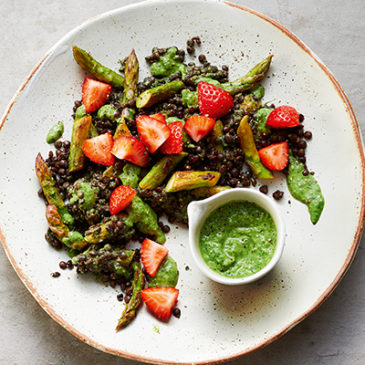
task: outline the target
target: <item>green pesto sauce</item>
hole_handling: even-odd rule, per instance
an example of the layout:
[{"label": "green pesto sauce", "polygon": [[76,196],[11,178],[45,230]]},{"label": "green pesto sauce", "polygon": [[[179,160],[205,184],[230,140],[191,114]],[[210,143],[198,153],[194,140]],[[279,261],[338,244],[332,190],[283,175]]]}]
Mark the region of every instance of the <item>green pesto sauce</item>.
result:
[{"label": "green pesto sauce", "polygon": [[290,192],[293,197],[299,201],[307,205],[310,216],[311,221],[314,225],[317,223],[320,217],[324,207],[325,202],[319,185],[315,178],[310,173],[306,176],[303,175],[304,165],[300,162],[290,153],[289,162],[289,168],[287,178],[287,184]]},{"label": "green pesto sauce", "polygon": [[63,243],[68,246],[71,246],[72,243],[79,242],[83,241],[83,235],[76,231],[71,231],[68,233],[68,237],[64,237],[62,240]]},{"label": "green pesto sauce", "polygon": [[254,203],[246,201],[234,201],[226,204],[218,208],[211,213],[205,221],[200,233],[199,245],[203,259],[212,270],[226,277],[235,278],[241,278],[249,276],[259,271],[267,265],[273,256],[276,247],[277,233],[275,224],[270,214],[265,210]]},{"label": "green pesto sauce", "polygon": [[[79,189],[75,189],[71,197],[70,201],[73,205],[77,201],[82,198],[85,202],[81,205],[85,210],[89,210],[92,209],[94,205],[96,200],[96,196],[93,189],[89,183],[85,182],[81,182],[80,184],[80,188]],[[80,195],[80,193],[81,192],[84,194]]]},{"label": "green pesto sauce", "polygon": [[176,287],[178,280],[179,274],[177,266],[176,261],[169,256],[165,258],[155,276],[150,278],[148,281],[148,287],[167,286],[172,287]]},{"label": "green pesto sauce", "polygon": [[269,115],[272,111],[274,109],[270,108],[263,107],[258,110],[255,115],[256,121],[256,128],[259,134],[265,133],[269,133],[270,132],[270,128],[266,125],[267,119]]},{"label": "green pesto sauce", "polygon": [[182,104],[186,107],[191,107],[196,108],[198,105],[198,92],[196,91],[192,91],[188,89],[183,89],[181,93],[182,97]]},{"label": "green pesto sauce", "polygon": [[64,129],[64,125],[62,121],[59,121],[53,125],[49,130],[46,138],[46,142],[50,144],[55,142],[63,135]]},{"label": "green pesto sauce", "polygon": [[173,47],[168,49],[166,53],[163,55],[155,62],[150,66],[150,70],[153,76],[158,77],[169,77],[179,71],[182,75],[186,72],[185,71],[186,66],[182,63],[178,54],[177,53],[177,48]]}]

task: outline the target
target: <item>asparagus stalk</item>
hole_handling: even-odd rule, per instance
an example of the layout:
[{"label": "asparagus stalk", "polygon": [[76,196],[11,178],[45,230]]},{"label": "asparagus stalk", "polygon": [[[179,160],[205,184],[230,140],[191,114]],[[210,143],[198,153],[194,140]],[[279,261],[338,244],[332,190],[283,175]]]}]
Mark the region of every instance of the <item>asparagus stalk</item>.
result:
[{"label": "asparagus stalk", "polygon": [[189,154],[185,152],[175,155],[171,155],[165,156],[155,164],[138,185],[142,189],[154,189],[162,184],[162,183],[168,175],[169,173],[173,171],[180,161]]},{"label": "asparagus stalk", "polygon": [[[224,153],[224,150],[222,142],[223,134],[223,124],[221,120],[217,120],[215,124],[211,133],[211,137],[212,143],[214,147],[218,152],[219,153]],[[221,166],[221,162],[218,162],[217,165],[218,169]]]},{"label": "asparagus stalk", "polygon": [[54,234],[60,242],[64,243],[68,247],[72,249],[80,251],[88,245],[88,243],[84,241],[83,236],[78,232],[74,231],[70,231],[68,226],[64,224],[56,206],[51,204],[49,204],[46,209],[46,216],[48,224],[50,229]]},{"label": "asparagus stalk", "polygon": [[231,94],[234,95],[238,93],[246,91],[250,89],[259,83],[265,76],[270,66],[273,55],[269,55],[269,56],[259,63],[252,68],[246,75],[231,82],[224,83],[219,86]]},{"label": "asparagus stalk", "polygon": [[36,174],[38,178],[44,194],[49,204],[56,206],[56,207],[63,222],[68,226],[72,226],[74,222],[74,219],[68,211],[62,198],[56,187],[56,185],[49,168],[43,159],[40,153],[36,156],[35,168]]},{"label": "asparagus stalk", "polygon": [[117,88],[122,88],[124,83],[124,77],[112,70],[104,66],[94,59],[90,54],[76,46],[73,46],[73,54],[76,61],[82,68],[85,71],[92,74],[94,77],[103,82],[105,82]]},{"label": "asparagus stalk", "polygon": [[204,187],[210,187],[216,185],[219,179],[221,174],[219,172],[211,171],[176,171],[172,176],[168,182],[165,188],[165,192],[170,193],[179,191],[184,190],[190,190],[199,188]]},{"label": "asparagus stalk", "polygon": [[184,83],[178,80],[177,81],[173,81],[151,89],[145,91],[138,96],[136,103],[137,108],[147,108],[172,96],[184,88]]},{"label": "asparagus stalk", "polygon": [[116,331],[126,327],[136,316],[137,310],[142,303],[141,292],[143,290],[145,283],[145,277],[141,269],[141,264],[133,261],[132,266],[134,272],[132,286],[133,291],[130,300],[126,305],[122,314],[121,318],[120,318],[116,327]]},{"label": "asparagus stalk", "polygon": [[248,118],[247,114],[241,121],[237,131],[237,134],[239,138],[241,147],[245,156],[247,164],[250,166],[253,172],[257,178],[270,179],[274,178],[271,171],[266,168],[262,163],[259,156],[255,143],[252,131],[249,125]]},{"label": "asparagus stalk", "polygon": [[[125,73],[124,88],[122,98],[122,105],[126,105],[137,96],[137,87],[139,71],[139,63],[134,50],[132,51],[126,60],[125,67]],[[127,120],[133,120],[135,112],[131,107],[125,106],[122,112],[122,116],[116,120],[118,124],[114,135],[114,139],[115,139],[121,136],[132,136],[132,135],[126,123]]]},{"label": "asparagus stalk", "polygon": [[117,127],[113,137],[114,139],[114,140],[121,136],[132,136],[132,135],[127,125],[124,117],[122,117],[117,119]]},{"label": "asparagus stalk", "polygon": [[92,120],[92,116],[85,116],[81,118],[74,121],[72,134],[69,158],[69,172],[74,172],[83,169],[85,161],[85,156],[82,147],[85,140],[89,138],[90,132],[90,128]]},{"label": "asparagus stalk", "polygon": [[104,273],[115,273],[119,279],[123,277],[129,279],[131,275],[131,265],[136,251],[113,247],[109,244],[107,244],[98,250],[94,247],[90,247],[85,251],[72,259],[73,264],[77,266],[80,274],[91,272],[98,276]]},{"label": "asparagus stalk", "polygon": [[123,105],[127,103],[133,99],[137,93],[137,88],[139,69],[139,63],[133,48],[130,54],[127,58],[125,66],[125,72],[124,87],[122,99],[122,103]]},{"label": "asparagus stalk", "polygon": [[114,215],[105,219],[103,222],[90,226],[85,233],[85,241],[90,244],[96,244],[108,240],[122,242],[128,242],[134,235],[135,231],[132,224],[130,224],[128,218],[120,214],[121,215]]},{"label": "asparagus stalk", "polygon": [[61,217],[56,206],[52,204],[49,204],[46,208],[46,216],[48,224],[50,229],[61,242],[63,238],[68,237],[69,231],[69,229],[67,225],[63,222]]}]

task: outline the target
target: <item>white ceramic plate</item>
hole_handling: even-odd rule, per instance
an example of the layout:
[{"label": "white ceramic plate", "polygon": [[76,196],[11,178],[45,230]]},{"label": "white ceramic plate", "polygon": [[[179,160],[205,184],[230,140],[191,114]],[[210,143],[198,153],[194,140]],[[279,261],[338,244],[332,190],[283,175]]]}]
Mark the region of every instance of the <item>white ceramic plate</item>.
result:
[{"label": "white ceramic plate", "polygon": [[[190,1],[150,1],[110,12],[92,19],[71,32],[56,44],[33,71],[12,101],[0,125],[0,214],[1,224],[0,239],[17,273],[42,307],[59,323],[80,339],[102,350],[141,361],[172,363],[203,363],[232,359],[264,346],[280,336],[312,312],[328,297],[345,273],[353,258],[361,235],[364,215],[364,158],[359,130],[349,102],[335,79],[313,53],[290,32],[272,20],[250,10],[218,1]],[[166,324],[158,321],[142,307],[136,320],[125,330],[115,334],[116,322],[123,308],[116,298],[116,292],[83,277],[77,277],[75,271],[64,271],[59,279],[51,278],[50,273],[58,269],[58,261],[66,259],[65,253],[53,250],[44,239],[46,228],[44,203],[37,196],[38,184],[34,171],[34,159],[39,150],[44,156],[49,149],[45,137],[49,127],[57,120],[64,120],[66,127],[65,138],[71,135],[73,101],[80,98],[83,73],[72,57],[71,45],[75,44],[92,52],[95,58],[117,69],[117,60],[127,55],[134,47],[143,67],[141,78],[147,74],[143,59],[155,45],[184,47],[186,39],[198,35],[203,39],[202,51],[213,63],[230,65],[230,77],[234,78],[242,74],[270,53],[275,55],[269,77],[265,82],[267,90],[265,100],[272,100],[277,104],[291,104],[306,116],[305,127],[313,132],[314,137],[308,148],[308,164],[316,173],[327,202],[319,223],[313,227],[305,207],[290,197],[282,177],[278,176],[272,185],[285,191],[285,198],[279,204],[286,221],[287,232],[286,245],[282,259],[272,273],[261,281],[242,287],[225,287],[206,279],[195,266],[189,252],[186,229],[174,228],[168,236],[167,247],[178,262],[180,271],[179,300],[182,315],[180,319],[173,318]]]}]

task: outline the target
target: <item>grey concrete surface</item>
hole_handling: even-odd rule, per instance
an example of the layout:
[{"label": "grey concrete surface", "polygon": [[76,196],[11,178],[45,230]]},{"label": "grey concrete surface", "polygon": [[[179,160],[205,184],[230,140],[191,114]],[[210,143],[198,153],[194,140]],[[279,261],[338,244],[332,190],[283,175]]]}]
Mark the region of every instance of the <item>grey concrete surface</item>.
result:
[{"label": "grey concrete surface", "polygon": [[[298,364],[302,365],[323,364],[365,364],[365,288],[364,284],[365,272],[364,237],[356,257],[346,276],[330,298],[313,314],[283,337],[265,348],[230,363],[235,365],[242,364]],[[278,21],[298,35],[330,68],[348,95],[357,116],[363,135],[365,134],[365,97],[364,93],[365,75],[364,69],[365,61],[365,6],[363,0],[292,0],[235,0],[235,2],[250,7],[267,15]],[[33,67],[53,44],[66,33],[81,22],[95,15],[134,2],[123,0],[102,1],[98,0],[0,0],[0,68],[1,72],[0,93],[0,113],[4,111],[13,94]],[[37,364],[109,364],[136,364],[136,362],[119,358],[100,352],[76,339],[47,315],[33,298],[18,278],[7,259],[4,250],[0,249],[0,364]]]}]

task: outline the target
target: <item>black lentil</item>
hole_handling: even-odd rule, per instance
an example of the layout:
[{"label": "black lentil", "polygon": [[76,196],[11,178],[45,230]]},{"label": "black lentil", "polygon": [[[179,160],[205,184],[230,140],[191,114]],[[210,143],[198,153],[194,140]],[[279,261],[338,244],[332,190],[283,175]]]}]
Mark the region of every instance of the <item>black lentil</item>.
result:
[{"label": "black lentil", "polygon": [[177,318],[180,318],[181,314],[181,310],[179,308],[175,307],[172,312],[173,316]]},{"label": "black lentil", "polygon": [[285,193],[279,190],[276,190],[272,195],[275,200],[281,200],[284,194]]}]

